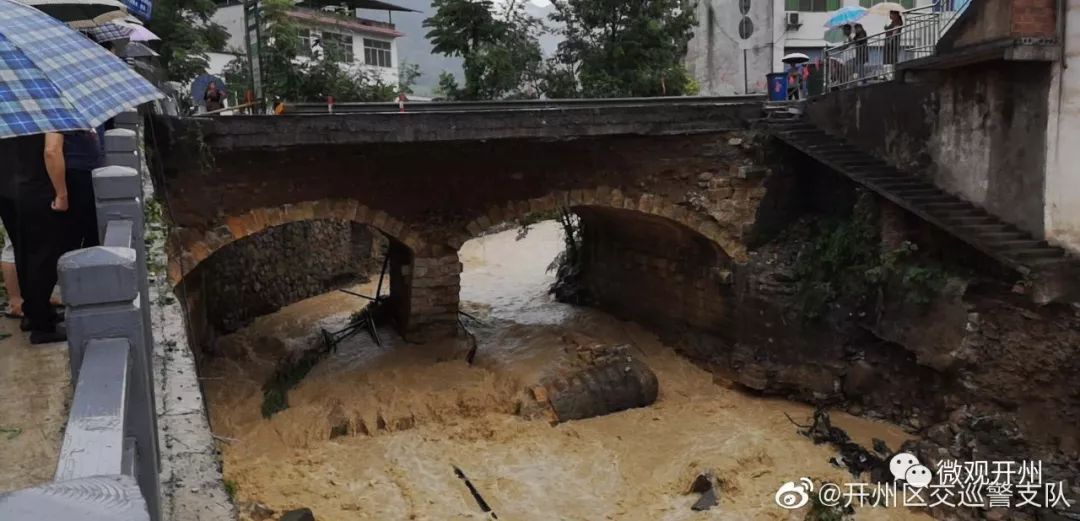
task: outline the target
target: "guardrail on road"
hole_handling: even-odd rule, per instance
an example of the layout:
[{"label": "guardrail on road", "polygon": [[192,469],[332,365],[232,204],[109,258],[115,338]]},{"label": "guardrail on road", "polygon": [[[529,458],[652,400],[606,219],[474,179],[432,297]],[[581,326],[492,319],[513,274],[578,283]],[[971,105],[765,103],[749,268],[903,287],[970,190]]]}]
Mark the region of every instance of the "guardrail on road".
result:
[{"label": "guardrail on road", "polygon": [[[711,105],[754,102],[763,100],[765,95],[751,96],[693,96],[638,98],[582,99],[482,101],[470,102],[445,102],[409,101],[404,103],[404,113],[430,112],[491,112],[582,109],[597,108],[609,108],[622,106],[633,107],[670,104],[677,105]],[[285,115],[296,114],[344,114],[401,112],[401,106],[396,102],[372,103],[343,103],[339,102],[332,105],[325,103],[286,103]]]}]

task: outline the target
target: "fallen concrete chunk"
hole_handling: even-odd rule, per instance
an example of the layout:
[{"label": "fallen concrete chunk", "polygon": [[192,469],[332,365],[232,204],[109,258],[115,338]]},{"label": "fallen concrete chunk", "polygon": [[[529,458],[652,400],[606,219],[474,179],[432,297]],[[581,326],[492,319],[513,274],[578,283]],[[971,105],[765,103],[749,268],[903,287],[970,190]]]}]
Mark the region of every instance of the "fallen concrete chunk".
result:
[{"label": "fallen concrete chunk", "polygon": [[633,408],[648,406],[655,402],[658,394],[658,382],[656,376],[647,365],[631,357],[626,356],[607,361],[561,378],[546,381],[544,386],[547,390],[547,398],[559,422],[595,417]]},{"label": "fallen concrete chunk", "polygon": [[280,521],[315,521],[314,515],[310,509],[305,508],[285,512],[280,519]]},{"label": "fallen concrete chunk", "polygon": [[718,504],[718,500],[715,488],[708,488],[692,506],[691,509],[695,511],[702,511],[710,509]]}]

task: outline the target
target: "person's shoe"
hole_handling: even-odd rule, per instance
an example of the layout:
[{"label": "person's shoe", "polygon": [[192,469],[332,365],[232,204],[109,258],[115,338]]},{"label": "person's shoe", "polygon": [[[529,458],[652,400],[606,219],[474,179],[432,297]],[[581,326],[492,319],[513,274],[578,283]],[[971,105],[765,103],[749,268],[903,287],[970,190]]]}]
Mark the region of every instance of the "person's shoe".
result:
[{"label": "person's shoe", "polygon": [[[24,332],[31,331],[31,327],[29,318],[23,316],[20,321],[20,330]],[[55,316],[53,323],[58,324],[64,322],[65,316],[63,312],[58,312]]]},{"label": "person's shoe", "polygon": [[65,342],[67,338],[66,332],[63,328],[58,326],[54,331],[32,331],[29,336],[30,344],[35,345],[61,342]]}]

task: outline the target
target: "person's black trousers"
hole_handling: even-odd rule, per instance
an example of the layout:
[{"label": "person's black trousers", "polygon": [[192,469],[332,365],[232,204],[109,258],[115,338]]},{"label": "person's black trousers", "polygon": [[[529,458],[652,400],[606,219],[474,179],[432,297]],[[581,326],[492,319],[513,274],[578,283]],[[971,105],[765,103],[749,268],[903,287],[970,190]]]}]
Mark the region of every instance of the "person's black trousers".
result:
[{"label": "person's black trousers", "polygon": [[66,246],[66,251],[100,245],[96,212],[96,205],[91,171],[79,170],[66,170],[66,183],[68,187],[69,197],[68,225],[67,229],[69,241]]},{"label": "person's black trousers", "polygon": [[56,212],[51,209],[52,194],[30,194],[23,192],[16,201],[17,213],[17,230],[15,248],[19,282],[24,300],[23,313],[28,319],[31,331],[51,332],[55,330],[57,315],[50,303],[50,298],[58,278],[58,261],[70,240],[65,231],[69,216],[64,212]]},{"label": "person's black trousers", "polygon": [[10,198],[0,196],[0,220],[13,246],[17,243],[18,230],[17,223],[17,212],[15,200]]}]

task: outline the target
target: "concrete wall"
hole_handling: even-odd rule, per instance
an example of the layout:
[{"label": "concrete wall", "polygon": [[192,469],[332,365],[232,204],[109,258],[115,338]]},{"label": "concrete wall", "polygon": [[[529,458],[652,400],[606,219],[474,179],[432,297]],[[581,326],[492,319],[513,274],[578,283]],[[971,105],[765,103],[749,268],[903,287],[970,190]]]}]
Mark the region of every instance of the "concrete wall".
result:
[{"label": "concrete wall", "polygon": [[810,102],[809,115],[818,124],[909,171],[926,174],[939,186],[1038,236],[1044,233],[1043,209],[1045,196],[1047,99],[1050,88],[1051,66],[1045,63],[1029,62],[988,62],[980,65],[943,71],[937,82],[921,84],[882,84],[828,94]]},{"label": "concrete wall", "polygon": [[995,67],[980,66],[952,71],[939,90],[936,128],[929,146],[936,168],[933,176],[937,185],[983,206],[992,213],[1038,236],[1043,234],[1044,183],[1046,164],[1045,154],[1047,111],[1046,103],[1050,82],[1050,68],[1047,64],[1016,62]]},{"label": "concrete wall", "polygon": [[1049,161],[1046,183],[1046,235],[1049,240],[1080,254],[1080,0],[1065,0],[1067,4],[1066,33],[1064,40],[1064,68],[1059,64],[1054,66],[1055,83],[1049,94],[1050,114],[1047,154]]},{"label": "concrete wall", "polygon": [[782,44],[777,47],[773,42],[775,18],[772,0],[752,0],[746,17],[752,25],[752,31],[748,39],[740,36],[740,23],[744,16],[740,11],[739,0],[703,0],[697,4],[698,26],[688,48],[687,67],[700,86],[702,95],[736,95],[765,92],[765,74],[773,70],[774,62],[778,61],[774,54],[783,48]]}]

